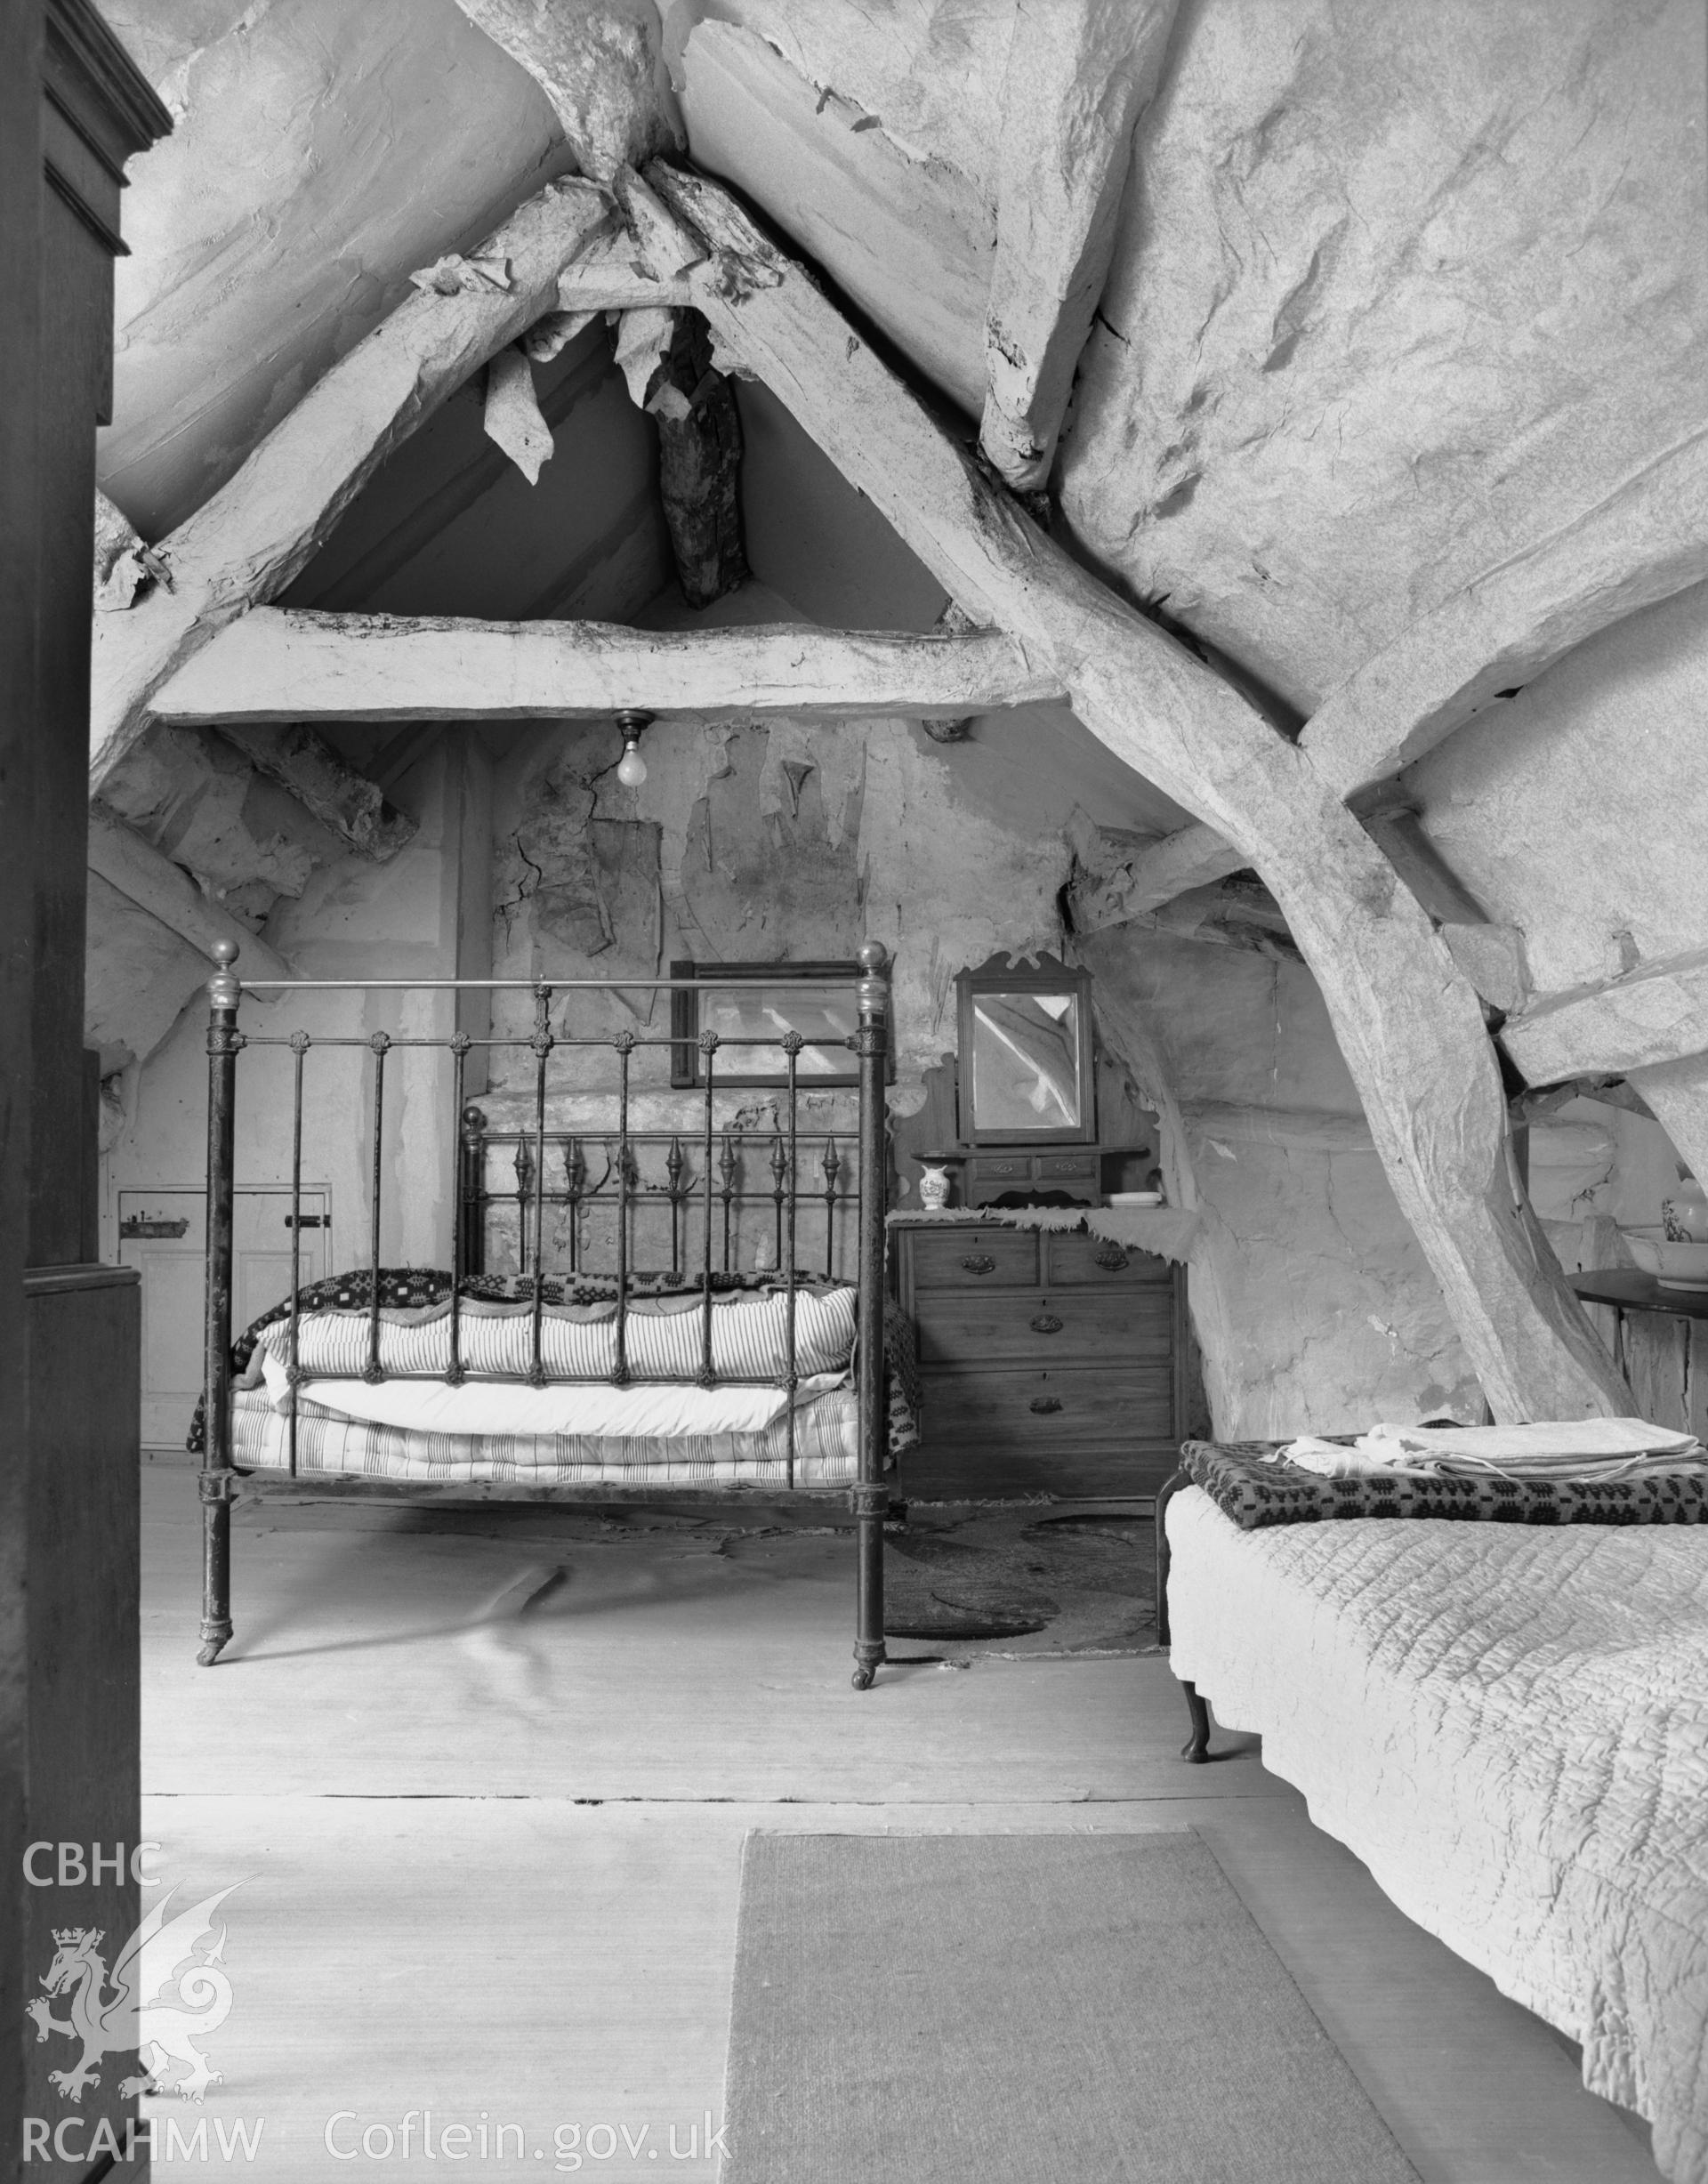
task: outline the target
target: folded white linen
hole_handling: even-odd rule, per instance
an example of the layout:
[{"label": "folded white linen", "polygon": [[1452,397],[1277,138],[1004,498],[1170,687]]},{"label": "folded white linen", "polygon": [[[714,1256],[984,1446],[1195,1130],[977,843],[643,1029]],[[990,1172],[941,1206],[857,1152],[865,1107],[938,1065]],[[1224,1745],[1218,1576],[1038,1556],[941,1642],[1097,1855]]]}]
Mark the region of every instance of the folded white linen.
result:
[{"label": "folded white linen", "polygon": [[1699,1445],[1691,1432],[1662,1428],[1637,1417],[1626,1417],[1538,1422],[1517,1425],[1422,1427],[1381,1422],[1371,1429],[1364,1442],[1394,1442],[1414,1451],[1433,1454],[1448,1453],[1496,1463],[1554,1458],[1619,1457],[1648,1454],[1686,1455]]},{"label": "folded white linen", "polygon": [[1306,1435],[1277,1452],[1278,1457],[1322,1477],[1380,1475],[1445,1476],[1498,1475],[1519,1479],[1599,1481],[1649,1476],[1704,1463],[1703,1446],[1690,1432],[1664,1429],[1635,1417],[1543,1422],[1514,1426],[1425,1428],[1380,1422],[1349,1448]]},{"label": "folded white linen", "polygon": [[1319,1476],[1329,1478],[1399,1474],[1424,1475],[1421,1468],[1414,1468],[1392,1454],[1366,1454],[1363,1448],[1328,1442],[1317,1437],[1304,1436],[1269,1455],[1266,1461],[1287,1463]]},{"label": "folded white linen", "polygon": [[[550,1382],[540,1389],[522,1381],[470,1379],[456,1388],[437,1380],[392,1379],[378,1382],[315,1377],[303,1390],[315,1404],[347,1417],[423,1432],[479,1434],[623,1436],[640,1439],[761,1431],[786,1412],[787,1391],[771,1385],[730,1385],[706,1390],[689,1383],[649,1383],[619,1388],[596,1382]],[[287,1410],[290,1394],[287,1367],[269,1350],[263,1362],[263,1382],[275,1410]],[[846,1382],[844,1373],[803,1378],[796,1393],[802,1402]]]}]

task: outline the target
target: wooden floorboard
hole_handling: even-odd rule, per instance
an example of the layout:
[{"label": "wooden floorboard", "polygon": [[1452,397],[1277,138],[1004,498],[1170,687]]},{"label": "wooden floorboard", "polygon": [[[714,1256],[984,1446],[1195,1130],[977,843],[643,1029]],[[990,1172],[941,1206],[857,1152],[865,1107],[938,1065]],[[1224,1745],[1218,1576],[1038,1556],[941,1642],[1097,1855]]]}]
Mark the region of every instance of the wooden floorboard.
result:
[{"label": "wooden floorboard", "polygon": [[[1298,1795],[1263,1769],[1251,1739],[1217,1737],[1234,1756],[1203,1769],[1179,1761],[1185,1713],[1164,1659],[1006,1662],[892,1669],[870,1695],[848,1689],[845,1538],[759,1537],[715,1553],[690,1530],[616,1542],[553,1535],[551,1518],[471,1535],[400,1533],[348,1511],[278,1513],[238,1534],[238,1658],[210,1672],[193,1667],[196,1505],[189,1479],[160,1468],[145,1479],[146,1821],[179,1904],[238,1881],[222,1913],[235,2007],[205,2049],[224,2076],[202,2112],[167,2103],[180,2126],[266,2118],[261,2153],[241,2173],[285,2184],[369,2172],[326,2149],[327,2119],[350,2111],[334,2139],[431,2108],[435,2123],[523,2126],[523,2157],[470,2161],[469,2175],[554,2175],[556,2127],[580,2127],[584,2175],[713,2177],[716,2161],[669,2157],[721,2113],[741,1837],[750,1829],[1008,1833],[1198,1828],[1426,2181],[1438,2184],[1656,2184],[1640,2130],[1583,2090],[1567,2043],[1398,1914],[1352,1856],[1311,1825]],[[616,2132],[613,2159],[585,2158],[587,2127]],[[417,2156],[387,2171],[445,2177]]]}]

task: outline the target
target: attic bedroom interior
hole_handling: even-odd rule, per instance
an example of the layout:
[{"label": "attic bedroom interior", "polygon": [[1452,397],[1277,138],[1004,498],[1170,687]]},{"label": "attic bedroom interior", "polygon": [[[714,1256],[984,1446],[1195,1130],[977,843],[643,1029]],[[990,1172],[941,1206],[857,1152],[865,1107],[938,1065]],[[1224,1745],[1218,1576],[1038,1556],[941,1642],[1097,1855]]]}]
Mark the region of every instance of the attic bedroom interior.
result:
[{"label": "attic bedroom interior", "polygon": [[1708,12],[1688,0],[6,0],[0,53],[0,1024],[5,1060],[0,1397],[2,2178],[431,2173],[721,2177],[727,2183],[1708,2184]]}]

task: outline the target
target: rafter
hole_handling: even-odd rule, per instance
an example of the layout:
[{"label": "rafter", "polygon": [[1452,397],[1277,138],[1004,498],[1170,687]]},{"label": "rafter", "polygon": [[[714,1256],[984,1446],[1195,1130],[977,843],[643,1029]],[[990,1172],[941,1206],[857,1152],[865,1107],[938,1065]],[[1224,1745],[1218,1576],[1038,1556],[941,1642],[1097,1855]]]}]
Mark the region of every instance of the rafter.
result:
[{"label": "rafter", "polygon": [[418,832],[416,821],[388,804],[381,785],[358,771],[312,730],[294,721],[280,727],[223,721],[217,723],[223,737],[246,755],[255,769],[286,788],[317,820],[359,854],[378,864],[394,857]]},{"label": "rafter", "polygon": [[1301,730],[1301,745],[1337,793],[1349,798],[1398,772],[1504,695],[1526,684],[1580,644],[1633,612],[1708,578],[1708,431],[1681,441],[1560,529],[1486,573],[1410,626],[1332,693]]},{"label": "rafter", "polygon": [[88,867],[213,962],[215,941],[231,941],[240,948],[246,975],[287,979],[293,975],[290,964],[266,943],[205,894],[181,868],[98,802],[90,810]]},{"label": "rafter", "polygon": [[1388,863],[1309,761],[1206,666],[1073,562],[965,457],[817,288],[714,183],[655,165],[652,184],[714,253],[689,278],[721,345],[757,374],[964,607],[1065,681],[1077,717],[1115,752],[1232,841],[1268,882],[1320,986],[1391,1184],[1433,1270],[1498,1416],[1571,1415],[1622,1408],[1629,1392],[1587,1323],[1508,1174],[1504,1100],[1476,995]]},{"label": "rafter", "polygon": [[1547,997],[1508,1021],[1501,1032],[1502,1044],[1531,1084],[1546,1084],[1584,1074],[1624,1074],[1651,1067],[1676,1062],[1708,1051],[1708,950],[1700,950],[1663,961],[1652,962],[1615,981]]},{"label": "rafter", "polygon": [[574,179],[556,181],[519,210],[481,248],[480,257],[506,262],[508,288],[476,283],[450,294],[419,288],[326,374],[257,447],[232,479],[156,550],[170,571],[170,583],[157,582],[126,611],[96,617],[92,703],[91,790],[97,790],[146,724],[154,691],[230,620],[275,596],[308,561],[356,494],[388,454],[481,364],[556,305],[560,273],[587,245],[615,225],[615,208],[592,184]]},{"label": "rafter", "polygon": [[340,615],[261,608],[231,625],[155,696],[157,715],[180,722],[339,720],[411,721],[577,717],[630,705],[659,713],[741,711],[832,718],[979,713],[1061,696],[1061,682],[995,633],[931,636],[826,631],[804,625],[756,625],[690,633],[665,633],[590,622],[509,623]]},{"label": "rafter", "polygon": [[[1300,745],[1336,794],[1357,798],[1414,762],[1489,705],[1530,681],[1575,647],[1631,613],[1708,579],[1708,433],[1697,433],[1679,443],[1560,530],[1481,576],[1409,627],[1332,693],[1301,731]],[[1212,829],[1194,826],[1158,844],[1134,908],[1157,908],[1174,868],[1197,874],[1184,888],[1238,868],[1244,858]]]},{"label": "rafter", "polygon": [[463,12],[534,78],[548,98],[583,173],[606,183],[624,164],[638,165],[655,153],[676,149],[679,141],[661,51],[658,13],[651,5],[595,8],[530,0],[457,0]]},{"label": "rafter", "polygon": [[1108,273],[1138,117],[1153,95],[1178,0],[1021,0],[1015,15],[1005,80],[995,255],[986,325],[987,384],[980,445],[1005,480],[1019,491],[1046,485],[1073,379]]},{"label": "rafter", "polygon": [[643,268],[629,234],[619,231],[595,244],[560,275],[557,291],[557,309],[565,313],[585,314],[651,308],[679,308],[689,302],[688,283],[679,276],[661,276]]},{"label": "rafter", "polygon": [[1186,892],[1211,884],[1239,869],[1242,862],[1223,836],[1209,826],[1196,825],[1164,837],[1131,856],[1108,875],[1086,874],[1068,891],[1076,931],[1084,932],[1124,924],[1158,910]]}]

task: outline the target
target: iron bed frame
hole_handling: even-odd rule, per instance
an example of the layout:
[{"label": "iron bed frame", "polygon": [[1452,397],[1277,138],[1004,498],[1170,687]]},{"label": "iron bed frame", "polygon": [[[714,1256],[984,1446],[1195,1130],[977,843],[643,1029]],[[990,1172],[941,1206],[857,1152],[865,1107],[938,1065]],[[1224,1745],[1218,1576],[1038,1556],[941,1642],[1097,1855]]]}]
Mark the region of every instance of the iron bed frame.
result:
[{"label": "iron bed frame", "polygon": [[[312,1382],[299,1358],[304,1076],[308,1053],[318,1048],[365,1049],[371,1058],[367,1382],[425,1378],[461,1385],[463,1285],[486,1270],[490,1209],[516,1205],[518,1272],[531,1278],[530,1384],[551,1379],[543,1360],[547,1205],[565,1209],[569,1275],[592,1271],[583,1261],[594,1212],[608,1213],[615,1247],[615,1364],[607,1384],[629,1385],[626,1340],[633,1289],[635,1224],[650,1208],[668,1207],[673,1269],[682,1269],[695,1207],[702,1231],[697,1277],[681,1274],[682,1287],[700,1289],[700,1386],[765,1385],[784,1389],[789,1486],[547,1485],[510,1490],[544,1500],[770,1498],[837,1490],[795,1487],[796,1310],[802,1207],[824,1221],[826,1275],[835,1273],[838,1215],[856,1221],[858,1476],[848,1490],[856,1531],[857,1608],[853,1686],[868,1689],[883,1658],[882,1530],[890,1507],[884,1381],[886,1134],[884,1091],[889,1045],[890,961],[881,943],[859,949],[858,977],[773,977],[770,986],[851,992],[857,1025],[850,1037],[808,1039],[794,1031],[741,1040],[703,1032],[704,1085],[664,1096],[699,1106],[698,1130],[632,1130],[632,1060],[637,1050],[681,1044],[630,1031],[576,1033],[552,1026],[553,1003],[576,994],[673,994],[681,979],[239,979],[233,943],[219,942],[209,983],[205,1447],[197,1481],[203,1512],[204,1595],[197,1662],[211,1667],[231,1640],[230,1512],[241,1486],[255,1476],[234,1463],[231,1366],[236,1112],[238,1056],[250,1047],[283,1048],[292,1056],[287,1380],[293,1391]],[[451,1056],[454,1104],[449,1367],[440,1374],[388,1373],[380,1363],[385,1058],[395,1048],[434,1049]],[[463,991],[531,993],[534,1025],[528,1036],[250,1033],[237,1024],[243,994]],[[732,1216],[757,1203],[771,1207],[777,1278],[786,1296],[786,1370],[759,1381],[717,1374],[712,1361],[715,1277],[731,1273]],[[716,1121],[717,1052],[730,1046],[781,1048],[787,1059],[777,1124],[763,1149],[770,1186],[748,1189],[744,1159],[755,1137]],[[853,1188],[834,1134],[799,1129],[800,1054],[812,1048],[848,1048],[857,1056],[858,1117]],[[618,1057],[615,1131],[547,1127],[548,1063],[554,1052],[599,1048]],[[478,1049],[530,1051],[536,1058],[532,1128],[493,1131],[464,1094],[467,1057]],[[489,1153],[511,1147],[515,1189],[491,1188]],[[640,1149],[664,1145],[664,1183],[647,1181]],[[337,1491],[373,1490],[366,1476],[312,1475]],[[590,1184],[587,1147],[605,1144],[606,1171]],[[297,1475],[297,1417],[288,1413],[289,1480]],[[818,1181],[804,1181],[802,1150],[818,1143]],[[548,1188],[548,1163],[554,1149],[562,1184]],[[721,1266],[714,1265],[713,1236],[721,1221]]]}]

